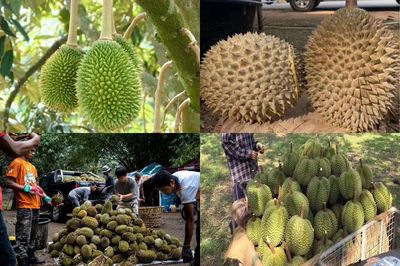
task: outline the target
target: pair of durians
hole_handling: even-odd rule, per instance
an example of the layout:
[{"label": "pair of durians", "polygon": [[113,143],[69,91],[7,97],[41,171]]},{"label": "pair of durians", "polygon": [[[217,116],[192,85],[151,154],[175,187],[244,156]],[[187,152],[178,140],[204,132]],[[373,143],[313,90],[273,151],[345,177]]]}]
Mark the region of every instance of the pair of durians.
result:
[{"label": "pair of durians", "polygon": [[106,131],[117,130],[125,126],[135,118],[140,110],[141,94],[140,64],[133,46],[123,37],[113,33],[113,29],[112,0],[103,0],[102,32],[100,37],[90,48],[87,52],[83,52],[77,45],[77,17],[79,0],[71,0],[69,33],[67,43],[57,50],[47,61],[41,70],[40,79],[41,96],[46,106],[53,110],[65,113],[74,111],[79,106],[81,112],[95,128]]},{"label": "pair of durians", "polygon": [[[312,34],[308,41],[305,54],[306,90],[312,105],[324,118],[329,123],[356,132],[374,129],[385,117],[394,104],[396,86],[400,81],[400,55],[398,39],[383,23],[363,10],[356,8],[343,8],[327,18]],[[278,119],[298,101],[302,85],[299,65],[296,61],[293,47],[288,43],[273,36],[248,33],[236,35],[220,42],[211,48],[204,57],[201,68],[201,96],[206,104],[212,111],[242,122],[263,123]]]}]

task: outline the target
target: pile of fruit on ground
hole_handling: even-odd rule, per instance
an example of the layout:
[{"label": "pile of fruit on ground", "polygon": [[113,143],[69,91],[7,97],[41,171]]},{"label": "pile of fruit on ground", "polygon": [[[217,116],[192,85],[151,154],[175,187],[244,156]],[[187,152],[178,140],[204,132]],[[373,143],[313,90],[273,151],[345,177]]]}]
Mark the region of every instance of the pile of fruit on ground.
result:
[{"label": "pile of fruit on ground", "polygon": [[373,181],[373,174],[370,168],[360,160],[359,165],[352,166],[348,160],[347,156],[339,150],[338,146],[332,147],[330,142],[326,147],[316,140],[309,140],[294,152],[291,143],[289,150],[283,157],[279,167],[275,168],[268,173],[259,173],[247,186],[248,203],[252,216],[246,223],[246,232],[249,238],[255,245],[264,265],[300,265],[317,254],[322,252],[346,236],[358,230],[367,222],[373,220],[376,215],[386,211],[392,206],[392,195],[383,183]]},{"label": "pile of fruit on ground", "polygon": [[90,202],[85,202],[82,206],[74,208],[73,213],[73,217],[67,221],[66,226],[59,232],[53,235],[53,243],[49,245],[48,249],[52,257],[58,257],[61,265],[69,266],[85,263],[89,263],[89,265],[111,265],[115,263],[126,266],[135,265],[138,263],[149,263],[155,260],[163,261],[168,260],[181,260],[182,245],[181,241],[176,238],[169,235],[162,230],[153,230],[146,227],[142,220],[132,213],[130,209],[122,209],[114,210],[111,201],[106,201],[104,205],[97,204],[96,206],[92,206]]}]

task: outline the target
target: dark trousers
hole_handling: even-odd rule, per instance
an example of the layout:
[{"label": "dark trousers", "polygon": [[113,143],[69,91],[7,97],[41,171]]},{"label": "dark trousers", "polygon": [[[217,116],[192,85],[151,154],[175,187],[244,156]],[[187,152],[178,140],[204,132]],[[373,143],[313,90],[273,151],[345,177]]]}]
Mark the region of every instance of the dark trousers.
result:
[{"label": "dark trousers", "polygon": [[194,266],[200,266],[200,201],[197,201],[197,213],[196,230],[196,245],[194,257]]},{"label": "dark trousers", "polygon": [[0,211],[0,265],[7,266],[15,266],[16,264],[16,257],[13,249],[11,244],[9,240],[9,237],[2,213],[2,211]]},{"label": "dark trousers", "polygon": [[245,198],[246,192],[247,182],[242,182],[244,183],[235,183],[233,186],[233,199],[234,201],[238,200],[242,198]]},{"label": "dark trousers", "polygon": [[38,229],[39,209],[31,209],[21,208],[17,210],[16,236],[16,243],[17,245],[15,250],[17,258],[20,260],[26,260],[26,258],[31,258],[34,256],[35,246],[35,242],[38,237],[37,235]]}]

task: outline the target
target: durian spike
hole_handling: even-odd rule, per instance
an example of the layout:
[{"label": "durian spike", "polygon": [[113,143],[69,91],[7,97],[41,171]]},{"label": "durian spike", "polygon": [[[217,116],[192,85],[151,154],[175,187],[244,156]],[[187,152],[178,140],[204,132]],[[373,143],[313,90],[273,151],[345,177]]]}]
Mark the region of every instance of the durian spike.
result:
[{"label": "durian spike", "polygon": [[273,255],[274,253],[275,255],[275,250],[273,245],[270,241],[269,237],[267,235],[267,243]]},{"label": "durian spike", "polygon": [[68,37],[66,45],[72,47],[77,47],[77,32],[78,14],[79,0],[71,0],[70,11],[69,29],[68,33]]},{"label": "durian spike", "polygon": [[139,23],[147,18],[147,16],[145,12],[142,12],[134,18],[129,26],[125,32],[123,37],[126,39],[130,39],[132,34]]},{"label": "durian spike", "polygon": [[173,64],[172,61],[168,61],[161,67],[158,81],[157,86],[155,93],[155,101],[154,122],[154,133],[160,133],[161,131],[161,125],[160,120],[161,122],[161,109],[160,111],[161,105],[161,98],[163,94],[163,90],[166,71],[172,68]]},{"label": "durian spike", "polygon": [[289,263],[292,262],[292,257],[290,253],[289,248],[286,242],[284,242],[283,245],[284,245],[284,249],[286,253],[288,260]]},{"label": "durian spike", "polygon": [[189,107],[190,103],[191,103],[190,98],[188,98],[182,102],[179,107],[176,113],[175,118],[175,122],[174,131],[175,133],[179,133],[180,130],[181,118],[182,113],[186,110],[185,109]]},{"label": "durian spike", "polygon": [[112,23],[113,17],[112,19],[113,9],[112,11],[113,5],[113,0],[103,0],[103,5],[102,24],[102,29],[101,34],[99,39],[102,40],[112,40]]},{"label": "durian spike", "polygon": [[174,102],[175,103],[180,97],[185,96],[186,96],[186,91],[183,91],[179,93],[172,98],[168,103],[164,109],[164,112],[163,117],[161,123],[161,127],[165,126],[164,125],[165,119],[167,112]]}]

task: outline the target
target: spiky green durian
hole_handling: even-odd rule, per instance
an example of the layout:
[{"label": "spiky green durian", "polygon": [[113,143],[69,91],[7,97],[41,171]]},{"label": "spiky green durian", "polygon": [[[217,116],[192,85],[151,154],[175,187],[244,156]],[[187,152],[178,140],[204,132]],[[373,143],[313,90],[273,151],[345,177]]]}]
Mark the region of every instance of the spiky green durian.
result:
[{"label": "spiky green durian", "polygon": [[72,112],[78,105],[78,100],[76,94],[76,88],[75,86],[78,68],[81,60],[84,54],[80,49],[71,47],[64,45],[47,60],[46,64],[42,67],[39,79],[39,84],[41,91],[41,96],[46,106],[55,111],[62,112]]}]

